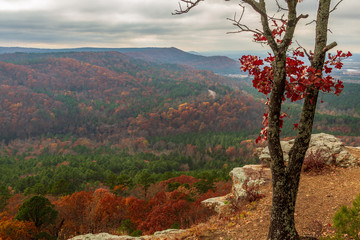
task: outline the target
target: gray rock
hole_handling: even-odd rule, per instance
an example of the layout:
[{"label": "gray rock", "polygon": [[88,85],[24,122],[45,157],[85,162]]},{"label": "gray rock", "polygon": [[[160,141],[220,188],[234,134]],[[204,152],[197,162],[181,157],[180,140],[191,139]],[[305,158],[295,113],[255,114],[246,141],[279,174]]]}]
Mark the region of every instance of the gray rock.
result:
[{"label": "gray rock", "polygon": [[213,209],[219,214],[226,214],[231,212],[232,208],[231,204],[230,204],[233,198],[234,198],[232,193],[229,194],[224,196],[207,199],[201,202],[204,206],[208,208]]},{"label": "gray rock", "polygon": [[91,234],[81,235],[68,239],[69,240],[143,240],[158,239],[163,237],[162,235],[166,236],[166,238],[173,234],[177,234],[182,232],[186,230],[178,229],[167,229],[169,230],[159,231],[154,233],[154,235],[148,235],[139,237],[123,236],[112,235],[107,233]]},{"label": "gray rock", "polygon": [[185,231],[186,230],[178,229],[166,229],[168,230],[159,231],[155,232],[154,235],[155,236],[165,235],[172,234],[177,234]]},{"label": "gray rock", "polygon": [[100,233],[98,234],[91,234],[81,235],[68,239],[71,240],[143,240],[146,238],[140,237],[122,236],[113,235],[106,233]]},{"label": "gray rock", "polygon": [[[356,164],[356,159],[345,147],[341,140],[332,135],[323,133],[313,134],[310,141],[309,148],[306,154],[306,157],[309,157],[310,153],[322,159],[329,165],[334,163],[338,166],[344,167],[353,166]],[[294,143],[294,139],[289,141],[281,141],[281,145],[284,153],[284,160],[287,161],[289,160],[289,152]],[[270,155],[268,147],[266,147],[261,151],[256,152],[260,152],[259,157],[260,161],[268,162],[271,160]]]},{"label": "gray rock", "polygon": [[247,196],[246,186],[259,186],[270,182],[271,178],[271,173],[270,169],[261,165],[246,165],[246,166],[233,169],[229,174],[231,177],[233,182],[232,187],[232,192],[229,194],[224,196],[213,198],[208,199],[200,202],[205,206],[214,210],[221,215],[231,213],[233,205],[229,203],[237,204],[242,202]]},{"label": "gray rock", "polygon": [[239,168],[234,168],[229,174],[232,179],[233,183],[232,188],[232,193],[235,199],[238,200],[246,198],[247,195],[244,184],[248,186],[254,186],[258,185],[259,186],[267,183],[270,182],[271,178],[271,173],[270,168],[265,167],[262,165],[246,165],[246,166]]},{"label": "gray rock", "polygon": [[234,168],[229,174],[232,179],[233,184],[232,187],[232,192],[234,195],[235,199],[246,197],[246,192],[243,186],[244,183],[247,178],[247,177],[243,168]]}]

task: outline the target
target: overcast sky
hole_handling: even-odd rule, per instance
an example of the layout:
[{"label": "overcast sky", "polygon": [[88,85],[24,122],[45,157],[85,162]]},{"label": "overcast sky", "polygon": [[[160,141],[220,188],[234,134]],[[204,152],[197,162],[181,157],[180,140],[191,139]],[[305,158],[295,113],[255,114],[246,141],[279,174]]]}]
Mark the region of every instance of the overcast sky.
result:
[{"label": "overcast sky", "polygon": [[[175,16],[170,14],[178,7],[178,0],[0,0],[0,46],[15,47],[60,48],[87,47],[175,47],[188,51],[236,51],[261,49],[260,45],[251,42],[251,35],[246,33],[236,34],[225,34],[229,32],[238,30],[225,19],[233,17],[235,12],[242,11],[237,4],[241,1],[232,0],[228,2],[221,0],[206,0],[187,14]],[[360,53],[360,0],[344,0],[331,16],[329,41],[337,41],[340,49]],[[307,26],[304,25],[314,19],[317,0],[304,0],[299,6],[298,13],[309,13],[310,17],[298,26],[296,38],[302,45],[310,49],[313,42],[313,25]],[[254,27],[258,26],[259,22],[258,16],[248,8],[245,14],[244,23]],[[273,0],[267,0],[269,7]],[[286,0],[280,0],[283,4]]]}]

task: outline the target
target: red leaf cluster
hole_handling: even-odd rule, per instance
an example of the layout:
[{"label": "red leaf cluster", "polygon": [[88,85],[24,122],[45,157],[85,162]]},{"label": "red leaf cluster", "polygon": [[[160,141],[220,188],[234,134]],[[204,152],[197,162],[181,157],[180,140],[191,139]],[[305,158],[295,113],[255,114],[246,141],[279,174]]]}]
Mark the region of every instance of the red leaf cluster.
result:
[{"label": "red leaf cluster", "polygon": [[[346,53],[339,51],[335,54],[328,54],[328,58],[325,62],[323,69],[319,70],[305,63],[302,59],[305,55],[303,48],[298,48],[287,55],[286,61],[286,82],[283,100],[289,99],[292,102],[298,101],[304,98],[308,93],[308,89],[313,87],[318,89],[323,92],[328,93],[334,92],[338,96],[344,87],[341,81],[334,79],[331,75],[334,66],[337,69],[341,69],[343,65],[342,60],[353,55],[350,52]],[[241,70],[254,77],[253,81],[253,86],[260,92],[267,96],[272,90],[274,78],[273,62],[275,61],[275,57],[269,53],[269,56],[264,59],[256,56],[247,55],[240,58],[241,66]],[[277,21],[273,20],[274,28],[272,33],[278,43],[282,41],[278,39],[284,33],[286,25],[286,21],[282,20]],[[266,141],[267,131],[267,113],[264,113],[264,127],[261,132],[261,136],[256,140],[259,141],[263,137]],[[267,39],[259,34],[255,34],[254,41],[262,43]],[[282,126],[284,115],[280,116],[280,125]],[[314,54],[310,52],[309,59],[313,58]]]}]

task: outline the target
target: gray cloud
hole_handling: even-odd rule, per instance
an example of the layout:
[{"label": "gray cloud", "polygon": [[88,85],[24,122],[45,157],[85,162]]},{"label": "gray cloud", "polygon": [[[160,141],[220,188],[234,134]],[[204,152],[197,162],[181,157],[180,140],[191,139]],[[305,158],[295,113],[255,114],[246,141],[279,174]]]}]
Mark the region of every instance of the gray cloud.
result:
[{"label": "gray cloud", "polygon": [[[0,45],[5,46],[17,46],[68,47],[96,46],[107,47],[126,47],[161,46],[166,47],[175,46],[185,50],[208,51],[231,50],[249,50],[260,47],[251,41],[251,34],[225,34],[227,32],[236,30],[226,18],[233,17],[234,13],[240,11],[238,1],[208,0],[203,2],[187,14],[179,16],[170,15],[178,6],[177,0],[60,0],[0,0],[0,32],[1,36]],[[358,41],[360,34],[359,26],[360,22],[357,11],[360,7],[360,0],[347,0],[340,5],[338,10],[333,13],[331,21],[331,29],[333,33],[329,35],[329,40],[337,40],[341,48],[360,53],[360,45]],[[313,41],[313,26],[305,26],[306,20],[299,26],[296,38],[305,46],[311,49]],[[311,13],[309,21],[315,18],[316,0],[304,0],[299,6],[299,13]],[[259,20],[257,15],[248,8],[244,20],[249,26],[259,27]]]}]

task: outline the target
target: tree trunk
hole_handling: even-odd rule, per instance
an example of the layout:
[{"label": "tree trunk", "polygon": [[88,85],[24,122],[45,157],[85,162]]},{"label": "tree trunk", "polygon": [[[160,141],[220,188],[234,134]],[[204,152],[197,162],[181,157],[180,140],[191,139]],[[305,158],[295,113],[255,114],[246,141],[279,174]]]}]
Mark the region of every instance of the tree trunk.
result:
[{"label": "tree trunk", "polygon": [[280,143],[280,119],[282,98],[285,88],[286,74],[285,70],[286,56],[285,52],[278,54],[273,65],[274,71],[274,83],[272,92],[270,97],[269,108],[269,117],[268,140],[269,149],[271,157],[271,166],[273,190],[272,204],[271,217],[271,221],[269,230],[268,239],[286,240],[289,239],[299,239],[295,226],[294,214],[295,206],[294,195],[296,199],[297,188],[293,183],[289,181],[289,173],[284,162],[282,149]]},{"label": "tree trunk", "polygon": [[[287,165],[284,163],[283,154],[280,143],[279,126],[278,128],[280,111],[278,103],[280,96],[273,96],[281,94],[281,81],[274,81],[274,91],[272,91],[269,106],[269,124],[268,137],[269,149],[271,157],[271,164],[273,191],[271,216],[271,220],[268,237],[269,240],[296,240],[300,239],[295,227],[295,221],[294,217],[296,201],[300,179],[300,175],[306,152],[310,142],[317,101],[319,90],[313,87],[309,87],[305,98],[299,125],[299,130],[293,146],[289,154],[289,161]],[[328,21],[330,13],[330,6],[331,0],[320,0],[316,24],[316,35],[314,56],[311,62],[312,67],[322,71],[327,49],[326,43],[327,41]],[[282,79],[281,70],[274,68],[274,80]],[[275,67],[282,66],[276,62]]]}]

